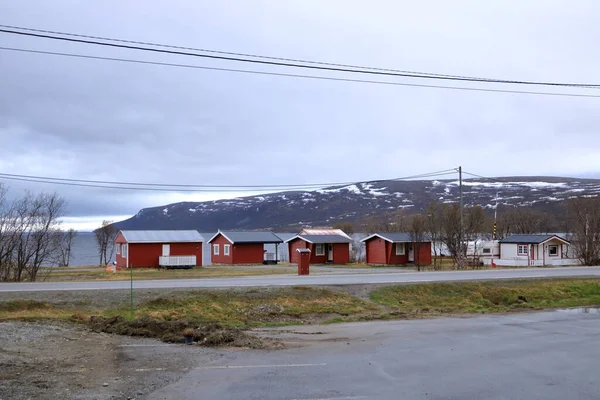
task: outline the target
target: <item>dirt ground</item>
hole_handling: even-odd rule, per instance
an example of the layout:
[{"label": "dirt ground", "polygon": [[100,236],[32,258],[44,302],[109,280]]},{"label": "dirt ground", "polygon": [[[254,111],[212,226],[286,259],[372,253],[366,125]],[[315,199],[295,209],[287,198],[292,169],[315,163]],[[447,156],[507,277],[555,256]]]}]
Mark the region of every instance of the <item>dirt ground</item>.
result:
[{"label": "dirt ground", "polygon": [[43,399],[141,399],[146,394],[175,381],[190,368],[219,358],[223,355],[218,351],[197,346],[172,345],[152,340],[97,333],[73,324],[13,321],[0,323],[0,400]]}]

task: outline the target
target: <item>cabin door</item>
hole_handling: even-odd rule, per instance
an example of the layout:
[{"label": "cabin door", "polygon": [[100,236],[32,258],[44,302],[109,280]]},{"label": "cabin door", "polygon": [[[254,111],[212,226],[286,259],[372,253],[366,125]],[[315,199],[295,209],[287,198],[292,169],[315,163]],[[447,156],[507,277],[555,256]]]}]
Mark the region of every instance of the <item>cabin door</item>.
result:
[{"label": "cabin door", "polygon": [[163,244],[162,247],[162,256],[170,256],[170,244]]},{"label": "cabin door", "polygon": [[333,244],[328,244],[328,262],[333,262]]}]

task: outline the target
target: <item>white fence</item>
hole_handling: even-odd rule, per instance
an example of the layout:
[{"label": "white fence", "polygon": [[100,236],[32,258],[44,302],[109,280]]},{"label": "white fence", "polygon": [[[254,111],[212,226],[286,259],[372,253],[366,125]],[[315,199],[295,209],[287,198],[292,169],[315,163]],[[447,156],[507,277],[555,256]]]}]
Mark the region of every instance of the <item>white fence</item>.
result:
[{"label": "white fence", "polygon": [[183,267],[196,266],[196,255],[190,256],[159,256],[159,265],[162,267]]},{"label": "white fence", "polygon": [[[581,265],[580,260],[576,259],[547,259],[544,263],[544,260],[529,260],[525,258],[515,258],[511,259],[493,259],[494,264],[498,266],[526,267],[532,267],[555,266],[564,266]],[[491,259],[484,259],[483,261],[485,265],[491,265]]]}]

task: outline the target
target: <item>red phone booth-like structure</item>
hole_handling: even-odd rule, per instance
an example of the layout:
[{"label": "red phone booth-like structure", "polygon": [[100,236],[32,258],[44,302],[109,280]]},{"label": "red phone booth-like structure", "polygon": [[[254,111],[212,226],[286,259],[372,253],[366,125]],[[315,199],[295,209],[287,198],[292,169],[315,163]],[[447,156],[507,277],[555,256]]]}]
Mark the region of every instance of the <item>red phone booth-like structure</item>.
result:
[{"label": "red phone booth-like structure", "polygon": [[296,250],[299,254],[298,255],[298,275],[309,275],[310,257],[310,253],[311,253],[310,249],[304,248],[300,248]]}]

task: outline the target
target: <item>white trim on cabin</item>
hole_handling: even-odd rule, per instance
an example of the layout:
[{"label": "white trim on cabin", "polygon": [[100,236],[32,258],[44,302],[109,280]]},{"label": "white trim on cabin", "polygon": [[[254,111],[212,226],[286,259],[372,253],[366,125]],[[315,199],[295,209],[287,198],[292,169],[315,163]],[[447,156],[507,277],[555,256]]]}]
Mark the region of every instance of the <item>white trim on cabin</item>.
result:
[{"label": "white trim on cabin", "polygon": [[300,239],[305,241],[309,243],[313,243],[313,242],[299,235],[297,235],[283,242],[284,243],[288,243],[294,240],[299,238]]},{"label": "white trim on cabin", "polygon": [[233,241],[229,238],[221,231],[219,230],[209,241],[208,239],[208,243],[211,243],[217,236],[222,235],[228,241],[232,244],[234,244],[234,241]]}]

